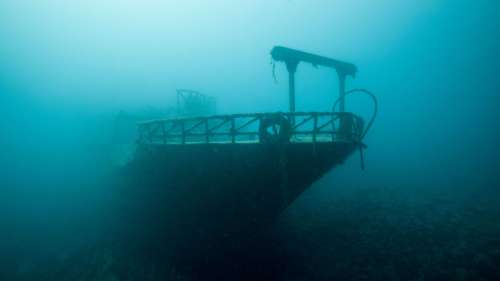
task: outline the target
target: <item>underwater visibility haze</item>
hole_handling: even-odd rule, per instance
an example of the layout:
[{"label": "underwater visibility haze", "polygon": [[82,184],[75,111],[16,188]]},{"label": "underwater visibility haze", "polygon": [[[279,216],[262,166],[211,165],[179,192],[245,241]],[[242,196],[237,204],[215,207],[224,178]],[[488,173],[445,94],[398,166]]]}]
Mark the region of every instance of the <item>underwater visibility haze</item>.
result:
[{"label": "underwater visibility haze", "polygon": [[[272,0],[238,1],[222,0],[24,1],[2,0],[0,10],[0,280],[392,280],[500,280],[500,95],[500,4],[495,1],[435,0],[410,1]],[[375,96],[378,108],[373,126],[374,104],[370,95],[349,94],[338,101],[345,73],[345,90],[366,89]]]}]

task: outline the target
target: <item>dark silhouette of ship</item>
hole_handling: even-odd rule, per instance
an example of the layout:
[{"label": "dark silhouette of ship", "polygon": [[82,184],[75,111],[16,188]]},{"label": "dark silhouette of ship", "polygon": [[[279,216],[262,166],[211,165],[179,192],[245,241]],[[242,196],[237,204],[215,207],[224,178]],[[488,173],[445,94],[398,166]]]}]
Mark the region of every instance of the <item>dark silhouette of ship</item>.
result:
[{"label": "dark silhouette of ship", "polygon": [[[127,235],[142,238],[128,241],[160,241],[176,253],[189,253],[202,256],[215,249],[227,249],[241,242],[242,238],[251,239],[253,235],[271,224],[299,195],[327,172],[344,161],[356,150],[362,151],[365,147],[362,141],[373,120],[365,126],[363,119],[352,113],[345,111],[345,96],[359,90],[345,91],[346,78],[355,76],[357,68],[352,64],[283,47],[274,47],[271,54],[275,62],[285,62],[289,75],[290,112],[260,113],[224,115],[206,115],[198,117],[176,117],[140,122],[138,145],[134,158],[123,170],[128,188],[124,189],[127,199],[122,206],[126,211]],[[295,75],[297,67],[301,62],[335,69],[339,79],[339,98],[333,110],[328,112],[295,112]],[[186,93],[196,95],[195,91]]]}]

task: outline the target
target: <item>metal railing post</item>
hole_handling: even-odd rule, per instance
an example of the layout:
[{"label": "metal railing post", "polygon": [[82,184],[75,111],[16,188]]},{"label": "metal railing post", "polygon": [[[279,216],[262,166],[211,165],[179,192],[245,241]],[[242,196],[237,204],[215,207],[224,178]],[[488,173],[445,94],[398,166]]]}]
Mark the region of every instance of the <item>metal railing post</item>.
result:
[{"label": "metal railing post", "polygon": [[316,139],[317,129],[318,116],[316,112],[314,113],[313,114],[313,142],[316,143]]},{"label": "metal railing post", "polygon": [[235,119],[232,115],[230,118],[231,118],[231,143],[235,143],[236,136],[235,133],[236,135],[235,123]]},{"label": "metal railing post", "polygon": [[148,132],[148,138],[151,145],[153,142],[153,131],[151,130],[151,126],[149,125],[147,126]]},{"label": "metal railing post", "polygon": [[181,122],[181,132],[182,134],[181,139],[181,143],[184,144],[185,144],[186,137],[185,130],[185,124],[184,120],[179,121]]},{"label": "metal railing post", "polygon": [[165,128],[165,123],[163,120],[161,123],[162,134],[163,144],[167,144],[167,138]]},{"label": "metal railing post", "polygon": [[207,145],[210,141],[210,138],[209,133],[210,135],[209,129],[208,118],[206,118],[204,119],[205,127],[205,142]]}]

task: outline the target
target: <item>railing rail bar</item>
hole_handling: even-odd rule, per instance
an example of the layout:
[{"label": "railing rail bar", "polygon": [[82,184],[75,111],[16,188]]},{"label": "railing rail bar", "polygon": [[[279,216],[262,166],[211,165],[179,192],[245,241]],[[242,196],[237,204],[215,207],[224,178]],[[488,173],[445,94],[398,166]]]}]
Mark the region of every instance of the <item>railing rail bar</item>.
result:
[{"label": "railing rail bar", "polygon": [[209,133],[210,133],[218,129],[224,125],[227,124],[230,119],[228,118],[224,118],[224,120],[223,120],[218,124],[215,126],[211,128],[209,128]]},{"label": "railing rail bar", "polygon": [[242,125],[236,128],[238,129],[235,130],[239,131],[244,128],[257,121],[258,119],[258,117],[255,117],[251,119]]},{"label": "railing rail bar", "polygon": [[298,123],[293,126],[293,129],[296,129],[310,121],[310,120],[314,118],[315,117],[311,116],[309,117],[304,119]]},{"label": "railing rail bar", "polygon": [[[328,141],[333,142],[338,134],[358,142],[362,134],[363,122],[361,118],[351,113],[343,112],[305,112],[285,113],[277,112],[275,113],[260,113],[246,114],[218,115],[206,117],[184,118],[159,120],[155,120],[139,123],[138,128],[139,136],[138,143],[157,143],[168,144],[179,143],[183,144],[188,143],[236,143],[248,141],[262,141],[260,129],[250,126],[255,123],[261,124],[264,118],[274,118],[277,116],[283,116],[289,120],[293,117],[301,117],[299,122],[292,126],[290,134],[290,140],[307,141],[308,138],[314,142],[325,142],[324,136],[331,136]],[[353,122],[349,130],[341,133],[336,130],[336,121],[343,118],[352,118]],[[331,129],[326,129],[331,125]],[[211,127],[211,123],[216,123],[212,126]],[[197,129],[203,126],[203,129]],[[225,128],[224,126],[229,123]]]},{"label": "railing rail bar", "polygon": [[186,129],[186,132],[189,132],[199,127],[204,124],[204,120],[199,120],[199,121],[190,127]]}]

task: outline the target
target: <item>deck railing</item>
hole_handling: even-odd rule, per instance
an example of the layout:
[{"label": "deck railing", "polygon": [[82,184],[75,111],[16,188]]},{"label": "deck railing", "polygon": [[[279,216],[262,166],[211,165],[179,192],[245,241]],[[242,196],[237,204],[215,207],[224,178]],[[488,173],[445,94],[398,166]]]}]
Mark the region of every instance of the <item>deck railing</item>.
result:
[{"label": "deck railing", "polygon": [[276,142],[289,142],[293,143],[304,142],[331,142],[342,141],[359,142],[363,132],[363,119],[351,113],[341,112],[296,112],[294,113],[266,113],[219,115],[206,117],[186,118],[177,118],[144,122],[139,124],[139,144],[199,144],[222,143],[253,143]]}]

